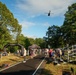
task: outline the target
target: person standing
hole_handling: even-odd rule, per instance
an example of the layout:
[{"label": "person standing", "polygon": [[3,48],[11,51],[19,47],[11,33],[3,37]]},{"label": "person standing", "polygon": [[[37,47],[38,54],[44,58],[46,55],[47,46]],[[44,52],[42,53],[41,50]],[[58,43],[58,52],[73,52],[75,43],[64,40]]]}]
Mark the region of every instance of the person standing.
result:
[{"label": "person standing", "polygon": [[24,55],[24,59],[23,63],[27,62],[26,61],[26,49],[24,47],[24,52],[23,57]]},{"label": "person standing", "polygon": [[50,49],[49,52],[49,56],[51,59],[52,55],[53,49]]}]

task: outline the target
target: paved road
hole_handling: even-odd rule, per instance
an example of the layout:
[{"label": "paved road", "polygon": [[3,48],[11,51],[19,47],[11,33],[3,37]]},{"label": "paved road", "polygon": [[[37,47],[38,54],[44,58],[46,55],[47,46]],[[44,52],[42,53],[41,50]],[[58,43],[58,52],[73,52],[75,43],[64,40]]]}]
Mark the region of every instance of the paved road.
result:
[{"label": "paved road", "polygon": [[[43,62],[44,57],[45,56],[39,55],[41,56],[38,56],[32,59],[27,60],[26,63],[22,63],[21,61],[21,63],[7,69],[0,72],[0,75],[35,75],[35,71],[36,73],[38,66],[40,70],[42,67],[43,69],[43,65],[40,64]],[[43,63],[43,64],[44,64],[45,63]],[[41,66],[40,67],[40,65],[41,65]]]}]

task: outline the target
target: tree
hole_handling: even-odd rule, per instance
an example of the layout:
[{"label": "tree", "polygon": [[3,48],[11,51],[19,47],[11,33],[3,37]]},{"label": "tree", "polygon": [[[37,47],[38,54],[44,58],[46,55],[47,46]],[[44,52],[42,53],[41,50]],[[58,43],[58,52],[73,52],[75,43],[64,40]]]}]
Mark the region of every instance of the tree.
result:
[{"label": "tree", "polygon": [[50,27],[49,27],[47,32],[46,33],[48,41],[48,45],[49,45],[54,48],[56,48],[62,45],[62,35],[61,28],[58,26],[54,25]]},{"label": "tree", "polygon": [[63,34],[64,40],[66,40],[66,45],[68,43],[70,45],[75,44],[76,40],[76,3],[75,3],[73,4],[72,5],[68,7],[68,10],[65,14],[65,18],[63,26],[62,25],[63,32],[64,36]]},{"label": "tree", "polygon": [[24,46],[28,51],[28,48],[31,44],[29,38],[25,37],[25,42],[24,40],[25,44]]},{"label": "tree", "polygon": [[36,44],[42,48],[44,47],[44,42],[43,38],[36,38],[35,40],[35,44]]},{"label": "tree", "polygon": [[[10,41],[14,39],[12,35],[14,34],[15,36],[13,36],[17,38],[20,34],[21,32],[21,25],[19,25],[18,20],[15,18],[14,17],[12,13],[10,11],[6,6],[4,3],[3,5],[0,1],[0,48],[2,49],[5,44],[9,42],[12,42]],[[15,33],[16,33],[17,34],[15,34]],[[18,36],[16,36],[16,35],[17,35]]]}]

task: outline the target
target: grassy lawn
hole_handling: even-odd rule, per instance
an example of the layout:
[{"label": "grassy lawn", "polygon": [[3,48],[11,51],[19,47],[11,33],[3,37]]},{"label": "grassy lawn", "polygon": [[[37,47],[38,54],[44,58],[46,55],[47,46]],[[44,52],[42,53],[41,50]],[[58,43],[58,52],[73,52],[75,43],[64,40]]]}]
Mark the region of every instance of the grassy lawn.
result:
[{"label": "grassy lawn", "polygon": [[[0,58],[0,69],[2,69],[1,65],[2,67],[2,64],[9,64],[9,66],[17,63],[21,61],[23,61],[24,58],[22,56],[18,56],[13,54],[9,54],[8,56],[2,56],[2,58]],[[30,56],[25,57],[28,59],[29,57]]]},{"label": "grassy lawn", "polygon": [[[69,63],[64,63],[66,64],[61,63],[60,65],[54,65],[53,63],[49,62],[50,63],[47,62],[44,69],[42,71],[41,75],[63,75],[64,72],[71,72],[72,74],[70,75],[76,75],[76,62],[75,64]],[[71,66],[74,70],[74,74],[72,73],[71,68]]]}]

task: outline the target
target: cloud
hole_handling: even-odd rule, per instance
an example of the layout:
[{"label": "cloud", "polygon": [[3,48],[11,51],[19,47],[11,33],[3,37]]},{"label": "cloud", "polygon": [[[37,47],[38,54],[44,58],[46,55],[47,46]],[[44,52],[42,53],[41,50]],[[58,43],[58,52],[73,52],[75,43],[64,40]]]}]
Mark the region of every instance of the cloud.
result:
[{"label": "cloud", "polygon": [[47,22],[46,21],[45,23],[41,25],[48,27],[51,25]]},{"label": "cloud", "polygon": [[42,14],[46,12],[46,14],[49,10],[53,11],[51,12],[55,14],[52,15],[57,16],[61,14],[62,16],[67,10],[68,6],[72,5],[71,4],[76,2],[76,0],[20,0],[22,1],[18,0],[17,1],[17,7],[23,11],[29,14],[33,15],[37,15]]},{"label": "cloud", "polygon": [[[24,34],[24,36],[30,38],[35,38],[33,39],[37,38],[37,36],[29,34],[27,31],[31,28],[36,25],[35,23],[27,21],[22,21],[18,24],[22,25],[22,34]],[[25,30],[26,30],[26,31],[25,32]]]},{"label": "cloud", "polygon": [[24,34],[25,37],[32,38],[34,39],[38,37],[34,35],[32,35]]},{"label": "cloud", "polygon": [[28,29],[28,28],[33,26],[36,25],[32,22],[25,21],[21,21],[20,23],[22,26],[22,28]]}]

